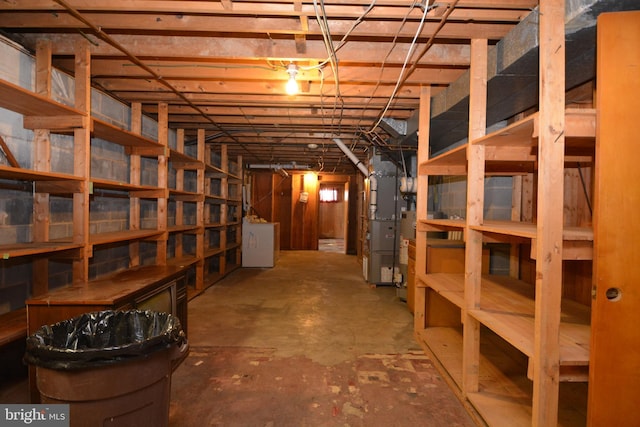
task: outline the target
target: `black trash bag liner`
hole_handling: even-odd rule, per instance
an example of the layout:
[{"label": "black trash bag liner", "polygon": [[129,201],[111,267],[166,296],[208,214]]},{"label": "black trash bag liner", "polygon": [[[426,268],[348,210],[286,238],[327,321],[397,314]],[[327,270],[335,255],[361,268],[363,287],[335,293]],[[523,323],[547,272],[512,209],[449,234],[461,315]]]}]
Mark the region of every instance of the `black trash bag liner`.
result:
[{"label": "black trash bag liner", "polygon": [[156,351],[173,346],[179,346],[187,340],[178,318],[170,314],[146,310],[112,311],[91,312],[51,325],[43,326],[27,338],[24,362],[38,366],[58,370],[68,370],[81,369],[112,364],[146,356]]}]

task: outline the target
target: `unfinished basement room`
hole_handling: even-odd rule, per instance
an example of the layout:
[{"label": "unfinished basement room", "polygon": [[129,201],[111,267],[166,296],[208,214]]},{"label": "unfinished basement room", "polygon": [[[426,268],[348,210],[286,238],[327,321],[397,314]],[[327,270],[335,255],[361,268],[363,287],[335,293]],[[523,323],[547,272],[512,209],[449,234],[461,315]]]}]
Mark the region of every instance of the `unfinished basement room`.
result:
[{"label": "unfinished basement room", "polygon": [[0,0],[0,426],[225,427],[521,427],[640,427],[640,329],[635,327],[640,309],[640,118],[640,0]]}]

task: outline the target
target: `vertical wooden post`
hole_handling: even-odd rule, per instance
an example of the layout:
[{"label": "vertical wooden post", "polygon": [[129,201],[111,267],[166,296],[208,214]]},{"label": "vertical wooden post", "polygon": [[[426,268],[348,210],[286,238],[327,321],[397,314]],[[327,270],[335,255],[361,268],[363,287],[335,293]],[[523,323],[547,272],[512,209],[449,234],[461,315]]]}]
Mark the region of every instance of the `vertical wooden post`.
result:
[{"label": "vertical wooden post", "polygon": [[[203,197],[197,204],[196,219],[196,223],[198,227],[198,231],[196,235],[196,256],[198,260],[195,266],[195,289],[201,289],[204,287],[204,253],[205,249],[204,241],[206,230],[205,225],[208,221],[208,217],[205,213],[205,198]],[[206,155],[208,151],[205,142],[205,129],[198,129],[197,134],[197,159],[205,164],[209,164],[209,159]],[[206,186],[207,181],[205,168],[197,169],[197,193],[203,195],[208,194]]]},{"label": "vertical wooden post", "polygon": [[221,229],[220,244],[223,251],[220,260],[220,264],[219,273],[223,276],[226,272],[226,257],[227,241],[228,223],[227,219],[228,209],[228,184],[229,162],[228,153],[226,144],[221,145],[221,169],[225,172],[221,178],[221,196],[224,200],[221,206],[220,218],[220,222],[223,226]]},{"label": "vertical wooden post", "polygon": [[469,115],[469,131],[467,153],[468,170],[467,183],[467,199],[465,237],[465,306],[463,310],[463,383],[463,393],[478,392],[479,379],[480,341],[480,325],[478,321],[469,315],[467,311],[480,308],[480,301],[482,264],[482,245],[483,237],[482,233],[470,227],[483,224],[485,164],[485,153],[484,146],[471,143],[486,133],[486,126],[488,43],[486,39],[473,39],[471,44]]},{"label": "vertical wooden post", "polygon": [[[184,202],[181,200],[175,200],[175,226],[184,225]],[[183,237],[182,233],[175,233],[175,258],[181,258],[183,255]],[[180,191],[184,191],[184,169],[178,168],[176,171],[176,189]],[[184,129],[178,129],[177,132],[176,148],[179,153],[184,153]]]},{"label": "vertical wooden post", "polygon": [[[428,212],[427,200],[428,198],[428,175],[419,172],[418,177],[416,205],[416,216],[417,220],[416,229],[416,266],[426,267],[427,232],[419,227],[420,220],[426,220]],[[431,88],[430,86],[422,86],[420,90],[419,122],[417,164],[421,165],[429,159],[429,149]],[[415,286],[414,304],[414,331],[422,330],[426,327],[425,320],[425,289],[422,287]],[[427,271],[421,271],[416,273],[416,279]]]},{"label": "vertical wooden post", "polygon": [[[129,230],[139,230],[141,218],[140,201],[139,197],[130,197],[130,207]],[[141,155],[131,153],[130,156],[130,183],[134,185],[141,185]],[[141,103],[137,102],[131,104],[131,131],[138,134],[142,134],[142,108]],[[129,243],[129,267],[139,266],[140,262],[140,241],[134,241]]]},{"label": "vertical wooden post", "polygon": [[[93,253],[90,245],[89,222],[90,170],[90,150],[91,136],[90,122],[88,119],[86,126],[74,130],[74,175],[84,178],[84,191],[73,195],[73,241],[83,244],[83,256],[78,260],[74,261],[74,281],[86,281],[89,277],[89,259]],[[88,41],[82,41],[76,46],[75,63],[75,108],[84,113],[89,117],[91,113],[91,96],[90,73],[91,52]]]},{"label": "vertical wooden post", "polygon": [[[158,142],[165,148],[163,154],[158,156],[158,187],[167,188],[168,178],[168,108],[168,103],[159,103],[158,108]],[[167,260],[167,216],[168,190],[163,196],[157,199],[157,226],[159,231],[164,231],[164,235],[157,241],[156,248],[156,263],[159,265],[165,265]]]},{"label": "vertical wooden post", "polygon": [[[523,183],[523,179],[522,176],[512,176],[512,195],[511,218],[512,221],[518,222],[522,220]],[[519,275],[520,267],[519,263],[520,255],[520,245],[511,243],[510,246],[510,253],[509,258],[510,262],[509,267],[509,274],[512,278],[519,279]]]},{"label": "vertical wooden post", "polygon": [[562,275],[564,158],[565,92],[564,82],[565,74],[565,38],[564,25],[565,13],[563,0],[540,0],[539,39],[539,121],[537,223],[535,320],[532,426],[553,426],[557,424],[559,385],[559,329],[561,309]]},{"label": "vertical wooden post", "polygon": [[[47,97],[51,97],[52,49],[51,41],[47,40],[38,40],[36,46],[36,92]],[[46,193],[33,193],[33,241],[38,242],[45,242],[49,240],[50,213],[50,196]],[[50,145],[50,132],[45,129],[34,129],[33,169],[40,171],[50,171],[51,152]],[[44,294],[48,289],[48,258],[35,258],[33,265],[33,281],[31,291],[33,296]]]}]

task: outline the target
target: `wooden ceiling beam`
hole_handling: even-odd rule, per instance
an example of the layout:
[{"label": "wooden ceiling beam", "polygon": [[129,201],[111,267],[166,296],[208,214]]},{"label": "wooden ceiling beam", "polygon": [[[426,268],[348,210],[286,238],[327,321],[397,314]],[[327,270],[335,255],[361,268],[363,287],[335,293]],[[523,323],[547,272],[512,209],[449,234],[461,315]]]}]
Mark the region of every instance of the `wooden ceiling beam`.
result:
[{"label": "wooden ceiling beam", "polygon": [[[247,93],[274,94],[285,94],[284,88],[286,81],[276,82],[272,81],[260,82],[210,81],[192,81],[170,80],[171,85],[182,93],[204,93],[214,96],[221,94]],[[95,79],[94,81],[106,90],[117,92],[135,91],[168,92],[165,86],[158,82],[146,79]],[[389,98],[393,93],[395,88],[392,83],[375,87],[375,94],[372,94],[373,84],[340,84],[340,94],[344,97],[351,97],[355,96],[365,98],[373,96],[380,98]],[[329,83],[322,85],[318,83],[311,83],[308,92],[296,95],[302,97],[309,95],[331,97],[335,95],[335,86]],[[403,97],[415,98],[415,94],[419,89],[419,85],[405,85],[396,92],[396,96]]]},{"label": "wooden ceiling beam", "polygon": [[[188,1],[118,0],[100,0],[75,2],[74,7],[81,12],[86,13],[96,12],[105,13],[117,11],[121,13],[138,12],[165,14],[208,14],[223,15],[228,14],[252,16],[266,15],[277,16],[306,16],[315,18],[316,14],[312,2],[301,3],[299,11],[291,7],[291,2],[244,2],[228,3],[205,1]],[[467,20],[478,17],[488,19],[490,15],[494,20],[515,21],[523,12],[527,13],[537,5],[537,1],[527,0],[502,0],[486,1],[468,0],[458,2],[457,9],[452,16],[452,20]],[[333,18],[356,19],[363,15],[364,8],[371,4],[371,0],[351,1],[347,4],[338,0],[324,2],[327,15]],[[377,19],[404,19],[411,4],[405,0],[379,1],[367,16]],[[17,2],[0,2],[0,11],[27,11],[48,10],[62,13],[65,9],[51,0],[21,0]],[[422,11],[416,7],[411,14],[414,19],[421,17]],[[442,10],[449,2],[437,1]],[[435,10],[432,15],[437,16]]]},{"label": "wooden ceiling beam", "polygon": [[[324,108],[313,108],[305,105],[297,107],[290,106],[274,107],[269,108],[263,107],[237,106],[212,106],[210,107],[200,106],[201,110],[208,115],[219,117],[228,116],[271,117],[276,117],[286,115],[294,117],[305,117],[314,116],[319,117],[328,116],[334,114],[334,109],[330,106],[324,106]],[[341,115],[349,117],[357,117],[376,118],[379,113],[379,108],[341,108]],[[192,108],[185,105],[169,105],[169,117],[179,117],[199,114]],[[391,116],[398,119],[403,118],[408,118],[414,110],[394,110],[391,114]],[[157,106],[150,105],[144,108],[144,113],[156,115],[158,111]]]},{"label": "wooden ceiling beam", "polygon": [[[246,25],[246,17],[236,16],[223,17],[219,16],[206,16],[125,14],[119,13],[102,14],[84,13],[84,17],[109,34],[128,32],[151,34],[158,33],[190,34],[202,37],[227,34],[254,34],[259,37],[281,35],[304,35],[321,39],[322,33],[316,20],[305,19],[306,31],[301,24],[301,17],[294,15],[282,18],[266,17],[254,17],[250,26]],[[19,29],[46,28],[53,30],[63,30],[74,31],[87,29],[74,17],[65,13],[58,14],[29,12],[17,13],[0,13],[0,27]],[[501,23],[479,21],[476,17],[476,21],[457,22],[449,22],[439,31],[439,37],[447,39],[468,39],[473,36],[496,40],[500,39],[512,28],[515,21]],[[351,38],[373,37],[390,40],[397,36],[401,39],[411,39],[418,29],[419,22],[365,21],[351,32]],[[339,38],[354,26],[351,21],[333,20],[328,23],[331,34]],[[426,23],[420,35],[424,40],[434,33],[438,26],[438,21]]]},{"label": "wooden ceiling beam", "polygon": [[[294,40],[263,40],[227,37],[219,38],[113,35],[112,39],[142,60],[175,59],[253,59],[312,60],[323,61],[327,55],[323,41],[307,40],[307,52],[304,56],[297,54]],[[338,53],[339,59],[352,62],[373,63],[380,63],[381,58],[386,57],[380,53],[392,51],[386,58],[388,64],[403,64],[411,46],[407,43],[395,44],[371,41],[354,41],[345,45]],[[432,47],[421,59],[420,64],[428,65],[469,66],[469,46],[456,44],[446,45],[439,44]],[[37,40],[43,38],[51,40],[53,55],[72,56],[76,45],[86,37],[78,34],[66,34],[45,33],[22,35],[34,47]],[[122,53],[106,43],[96,40],[91,46],[92,57],[122,57]],[[416,46],[420,51],[421,45]]]},{"label": "wooden ceiling beam", "polygon": [[[196,80],[222,80],[226,81],[239,80],[248,80],[261,81],[274,80],[281,81],[287,77],[284,67],[276,69],[270,68],[268,61],[257,61],[245,64],[236,64],[220,62],[197,63],[180,61],[154,61],[147,64],[153,71],[169,80],[191,79]],[[399,66],[392,65],[380,66],[371,65],[365,66],[353,66],[341,64],[339,70],[340,81],[347,83],[370,83],[395,84],[399,77],[402,70]],[[92,65],[99,74],[94,74],[93,78],[113,78],[122,77],[129,78],[136,77],[141,78],[150,76],[147,72],[128,61],[119,59],[97,59],[92,61]],[[447,84],[456,79],[464,73],[465,69],[453,67],[449,68],[419,67],[407,80],[407,84]],[[322,74],[317,70],[308,70],[302,62],[298,76],[298,80],[303,81],[320,82]],[[69,59],[56,61],[56,65],[64,69],[72,69],[73,60]],[[333,82],[333,73],[325,72],[324,77],[326,82]]]},{"label": "wooden ceiling beam", "polygon": [[[333,106],[333,98],[329,96],[314,96],[310,95],[290,97],[283,94],[217,94],[214,98],[211,94],[191,93],[184,94],[189,100],[198,104],[204,103],[209,106],[215,99],[216,105],[261,105],[265,103],[270,104],[312,105],[329,107]],[[131,102],[141,102],[145,104],[155,103],[163,101],[171,104],[184,105],[184,100],[169,92],[152,92],[134,91],[120,92],[116,91],[111,93],[118,98]],[[383,108],[388,100],[383,98],[372,98],[364,96],[342,97],[343,105],[358,105],[370,108]],[[394,99],[393,108],[418,108],[419,102],[414,98]],[[433,92],[438,93],[437,87]]]}]

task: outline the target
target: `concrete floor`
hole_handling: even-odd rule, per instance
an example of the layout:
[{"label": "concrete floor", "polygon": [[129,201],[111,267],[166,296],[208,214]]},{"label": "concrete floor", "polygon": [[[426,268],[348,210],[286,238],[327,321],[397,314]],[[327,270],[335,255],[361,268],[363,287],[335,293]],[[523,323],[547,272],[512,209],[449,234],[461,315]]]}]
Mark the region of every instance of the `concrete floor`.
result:
[{"label": "concrete floor", "polygon": [[172,381],[171,426],[444,426],[475,426],[469,416],[412,337],[413,318],[392,287],[371,287],[364,280],[356,257],[337,253],[313,251],[284,251],[274,269],[241,269],[234,272],[189,303],[189,331],[190,354],[174,373]]}]

